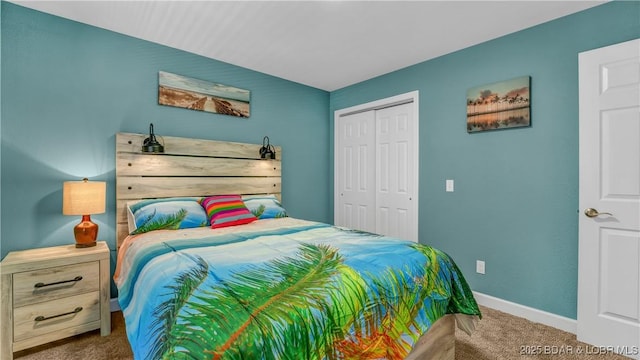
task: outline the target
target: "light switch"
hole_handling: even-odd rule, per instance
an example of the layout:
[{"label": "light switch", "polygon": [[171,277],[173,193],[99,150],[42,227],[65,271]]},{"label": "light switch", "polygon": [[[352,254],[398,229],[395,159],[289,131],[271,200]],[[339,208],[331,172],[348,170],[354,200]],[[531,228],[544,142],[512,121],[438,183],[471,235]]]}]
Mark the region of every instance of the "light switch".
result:
[{"label": "light switch", "polygon": [[452,179],[447,179],[446,182],[446,192],[454,192],[454,180]]}]

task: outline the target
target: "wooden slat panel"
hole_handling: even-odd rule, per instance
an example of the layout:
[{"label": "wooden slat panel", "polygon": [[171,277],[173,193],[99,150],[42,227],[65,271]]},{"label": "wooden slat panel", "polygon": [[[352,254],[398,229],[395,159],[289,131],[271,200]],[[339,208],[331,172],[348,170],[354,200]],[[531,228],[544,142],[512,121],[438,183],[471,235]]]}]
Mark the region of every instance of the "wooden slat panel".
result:
[{"label": "wooden slat panel", "polygon": [[196,174],[200,176],[280,176],[281,161],[276,160],[235,159],[223,158],[195,157],[140,154],[118,153],[116,161],[118,176],[144,175],[149,176],[192,176]]},{"label": "wooden slat panel", "polygon": [[124,224],[118,224],[116,228],[116,233],[118,241],[118,249],[126,237],[128,234],[129,236],[128,227],[126,223]]},{"label": "wooden slat panel", "polygon": [[202,177],[193,177],[189,178],[179,177],[119,177],[116,189],[119,199],[137,199],[163,197],[190,196],[197,194],[204,196],[214,194],[233,194],[258,193],[281,192],[281,177],[214,177],[210,178]]},{"label": "wooden slat panel", "polygon": [[[251,159],[260,159],[259,150],[262,144],[251,144],[230,142],[201,139],[195,139],[166,136],[160,136],[156,134],[158,141],[164,144],[165,150],[165,154],[176,155],[223,157]],[[148,135],[143,134],[119,133],[116,136],[116,152],[142,153],[141,149],[143,141]],[[281,148],[275,145],[278,160],[280,158]]]}]

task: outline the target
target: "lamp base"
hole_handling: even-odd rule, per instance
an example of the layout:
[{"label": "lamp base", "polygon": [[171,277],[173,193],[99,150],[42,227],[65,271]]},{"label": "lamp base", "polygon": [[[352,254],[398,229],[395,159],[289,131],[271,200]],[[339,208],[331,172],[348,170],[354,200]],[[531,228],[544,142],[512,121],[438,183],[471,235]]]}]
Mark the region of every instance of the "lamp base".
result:
[{"label": "lamp base", "polygon": [[74,232],[76,243],[75,248],[83,248],[96,246],[96,242],[98,230],[98,225],[92,222],[91,223],[90,215],[83,215],[81,222],[74,227]]}]

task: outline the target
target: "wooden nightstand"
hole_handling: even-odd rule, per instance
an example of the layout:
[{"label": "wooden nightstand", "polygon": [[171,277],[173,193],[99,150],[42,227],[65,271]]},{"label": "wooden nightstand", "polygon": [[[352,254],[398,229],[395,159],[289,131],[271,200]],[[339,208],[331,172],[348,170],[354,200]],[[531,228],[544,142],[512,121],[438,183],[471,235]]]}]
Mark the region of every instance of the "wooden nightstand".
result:
[{"label": "wooden nightstand", "polygon": [[85,248],[76,248],[73,244],[69,245],[20,251],[10,252],[0,264],[0,359],[13,359],[13,352],[99,328],[103,337],[111,333],[111,323],[109,303],[110,297],[110,255],[108,247],[105,242],[98,242],[95,247]]}]

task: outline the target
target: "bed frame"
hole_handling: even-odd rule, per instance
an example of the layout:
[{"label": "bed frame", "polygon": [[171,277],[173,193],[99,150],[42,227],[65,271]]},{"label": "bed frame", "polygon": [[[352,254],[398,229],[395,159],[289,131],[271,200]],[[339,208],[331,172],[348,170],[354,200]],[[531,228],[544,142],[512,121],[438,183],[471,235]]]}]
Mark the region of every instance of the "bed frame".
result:
[{"label": "bed frame", "polygon": [[[149,154],[141,151],[143,141],[149,135],[128,133],[116,133],[116,225],[117,243],[118,249],[128,234],[127,212],[126,207],[128,202],[146,199],[183,196],[201,196],[225,194],[274,194],[280,198],[281,194],[281,165],[282,149],[276,145],[276,159],[265,160],[260,159],[259,150],[262,145],[165,136],[159,137],[165,148],[164,154]],[[453,315],[447,315],[440,319],[420,338],[415,347],[405,360],[455,360],[455,319]]]}]

